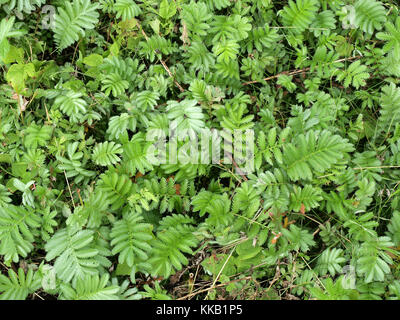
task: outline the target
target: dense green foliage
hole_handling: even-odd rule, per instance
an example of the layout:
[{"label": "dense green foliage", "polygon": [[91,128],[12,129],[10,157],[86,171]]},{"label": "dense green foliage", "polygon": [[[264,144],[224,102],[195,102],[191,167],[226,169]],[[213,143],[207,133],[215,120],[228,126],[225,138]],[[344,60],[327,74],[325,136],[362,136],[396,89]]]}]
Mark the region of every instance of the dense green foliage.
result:
[{"label": "dense green foliage", "polygon": [[[400,6],[391,0],[198,0],[67,0],[0,0],[0,299],[400,299]],[[197,133],[206,128],[229,131],[254,129],[254,171],[244,172],[226,158],[217,163],[153,163],[147,158],[153,144],[145,138],[150,131],[168,132],[171,122]],[[178,151],[186,152],[188,135],[177,142]]]}]

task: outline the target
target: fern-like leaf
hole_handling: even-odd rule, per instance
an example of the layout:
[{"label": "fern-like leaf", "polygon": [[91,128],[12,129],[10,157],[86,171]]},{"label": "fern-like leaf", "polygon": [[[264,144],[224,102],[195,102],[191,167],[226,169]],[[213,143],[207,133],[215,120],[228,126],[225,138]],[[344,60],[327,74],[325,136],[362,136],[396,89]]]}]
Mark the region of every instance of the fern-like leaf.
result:
[{"label": "fern-like leaf", "polygon": [[295,3],[293,0],[289,0],[289,5],[284,7],[282,13],[282,21],[285,26],[292,28],[294,33],[300,33],[306,29],[311,24],[314,19],[319,6],[318,1],[314,0],[297,0]]},{"label": "fern-like leaf", "polygon": [[385,24],[385,28],[387,32],[381,32],[377,33],[377,38],[381,40],[387,41],[383,48],[386,52],[388,52],[392,51],[396,60],[400,59],[400,17],[397,17],[397,18],[394,25],[392,22],[388,22]]},{"label": "fern-like leaf", "polygon": [[73,0],[73,2],[65,2],[65,8],[59,7],[58,9],[58,13],[55,17],[55,25],[54,36],[58,49],[61,51],[77,41],[78,41],[80,36],[84,36],[87,29],[93,29],[98,20],[99,15],[97,11],[99,4],[97,3],[93,3],[89,0]]},{"label": "fern-like leaf", "polygon": [[299,211],[303,205],[305,211],[309,211],[311,208],[315,208],[319,206],[322,199],[323,199],[321,195],[321,190],[310,185],[307,185],[303,188],[296,186],[293,187],[293,192],[291,195],[290,210]]},{"label": "fern-like leaf", "polygon": [[385,9],[382,4],[383,3],[373,0],[359,0],[354,4],[355,12],[355,21],[356,25],[360,27],[363,31],[367,33],[372,34],[374,30],[381,30],[382,26],[386,21],[386,14]]},{"label": "fern-like leaf", "polygon": [[396,246],[399,246],[400,244],[400,213],[399,211],[395,211],[393,214],[393,215],[387,228],[388,228],[388,230],[387,234],[391,236],[392,241],[394,242]]},{"label": "fern-like leaf", "polygon": [[143,222],[143,218],[139,213],[129,212],[124,215],[122,219],[115,222],[110,234],[111,238],[111,245],[113,246],[112,253],[115,254],[119,254],[118,259],[120,264],[126,263],[130,268],[134,267],[134,265],[147,260],[149,256],[149,252],[151,251],[151,246],[147,243],[153,238],[150,232],[152,225]]},{"label": "fern-like leaf", "polygon": [[41,287],[41,279],[38,272],[35,272],[30,268],[26,274],[22,268],[19,268],[17,273],[10,268],[8,271],[8,277],[0,273],[0,300],[25,300],[29,294],[33,293]]},{"label": "fern-like leaf", "polygon": [[0,207],[0,255],[4,255],[4,261],[7,263],[19,261],[19,257],[26,257],[33,248],[34,236],[33,230],[40,227],[41,221],[40,216],[36,214],[33,210],[25,208],[21,206],[8,205],[4,207]]},{"label": "fern-like leaf", "polygon": [[89,230],[81,230],[71,227],[67,227],[56,232],[52,238],[44,245],[47,252],[46,259],[48,261],[55,259],[54,267],[58,278],[59,278],[66,282],[70,282],[73,278],[82,279],[88,275],[96,275],[99,263],[95,258],[98,254],[98,250],[93,247],[93,231]]},{"label": "fern-like leaf", "polygon": [[134,131],[136,128],[136,124],[137,122],[134,116],[130,115],[126,113],[123,113],[118,116],[114,116],[110,118],[108,127],[107,132],[110,136],[111,139],[118,139],[125,131],[126,133],[129,128],[129,130]]},{"label": "fern-like leaf", "polygon": [[92,157],[96,164],[98,164],[104,166],[115,164],[120,161],[120,158],[116,154],[120,154],[124,151],[123,150],[120,144],[116,144],[115,142],[110,142],[106,141],[97,145],[93,150],[93,153]]},{"label": "fern-like leaf", "polygon": [[313,235],[308,231],[292,224],[291,224],[289,229],[283,229],[282,233],[289,241],[292,249],[295,250],[300,250],[304,252],[307,252],[310,248],[311,247],[315,245],[316,243],[313,239]]},{"label": "fern-like leaf", "polygon": [[119,208],[126,204],[127,198],[130,196],[132,187],[132,181],[125,175],[119,175],[116,173],[112,173],[108,172],[100,176],[101,179],[99,183],[99,187],[106,195],[108,200],[112,206],[111,208],[114,210]]},{"label": "fern-like leaf", "polygon": [[39,7],[47,1],[43,0],[0,0],[0,5],[4,5],[5,3],[4,8],[7,12],[11,12],[14,9],[21,13],[21,12],[29,14],[33,11],[38,7]]},{"label": "fern-like leaf", "polygon": [[325,130],[321,132],[310,131],[305,135],[300,135],[296,138],[294,143],[287,144],[284,150],[284,157],[288,174],[291,179],[295,181],[301,179],[311,180],[313,176],[313,172],[323,172],[334,164],[339,160],[343,158],[344,153],[352,151],[355,148],[346,140],[337,135],[333,135],[328,131]]},{"label": "fern-like leaf", "polygon": [[400,88],[391,82],[390,85],[384,86],[382,89],[382,93],[380,99],[381,107],[380,111],[381,115],[378,119],[378,123],[379,127],[387,133],[389,133],[394,130],[395,125],[400,121]]},{"label": "fern-like leaf", "polygon": [[167,111],[168,113],[168,118],[173,121],[176,121],[177,129],[179,130],[188,129],[192,129],[196,131],[204,127],[204,116],[200,107],[196,106],[198,102],[195,100],[184,100],[180,102],[172,101],[168,101]]},{"label": "fern-like leaf", "polygon": [[347,260],[342,256],[343,254],[343,250],[334,248],[332,249],[327,249],[323,251],[317,262],[316,271],[321,275],[325,275],[329,272],[334,277],[336,273],[340,273],[342,270],[341,264]]},{"label": "fern-like leaf", "polygon": [[115,4],[114,5],[114,9],[117,14],[116,18],[122,18],[122,20],[126,20],[131,19],[139,15],[142,11],[140,7],[132,0],[117,0]]},{"label": "fern-like leaf", "polygon": [[86,108],[87,104],[85,100],[82,98],[83,94],[79,92],[69,91],[61,95],[56,98],[54,103],[54,107],[58,107],[61,111],[70,117],[73,122],[79,122],[84,114],[86,113]]},{"label": "fern-like leaf", "polygon": [[380,237],[378,238],[369,240],[363,243],[360,249],[360,257],[357,261],[357,273],[364,276],[365,283],[369,283],[373,281],[384,281],[386,274],[390,273],[390,269],[389,265],[393,263],[392,259],[386,251],[394,245],[388,237]]},{"label": "fern-like leaf", "polygon": [[113,96],[116,97],[122,95],[129,86],[129,82],[128,81],[123,79],[119,73],[111,73],[113,74],[106,75],[106,76],[102,81],[103,86],[102,86],[101,90],[105,92],[105,96],[109,96],[111,92]]},{"label": "fern-like leaf", "polygon": [[197,245],[198,241],[194,234],[195,228],[190,224],[181,224],[160,230],[157,234],[157,238],[151,243],[152,249],[152,255],[149,262],[152,266],[152,274],[162,276],[167,279],[175,270],[179,271],[183,266],[188,264],[189,262],[183,253],[193,254],[192,248]]},{"label": "fern-like leaf", "polygon": [[348,88],[350,84],[356,88],[358,89],[360,86],[364,86],[366,84],[365,80],[369,78],[370,76],[368,72],[366,72],[367,68],[365,65],[361,65],[361,64],[360,60],[358,60],[354,62],[345,70],[340,70],[337,74],[336,76],[338,81],[343,81],[344,79],[344,87]]},{"label": "fern-like leaf", "polygon": [[87,276],[80,278],[71,286],[70,284],[64,283],[61,286],[61,290],[62,294],[61,299],[64,300],[119,300],[118,293],[120,289],[117,285],[109,285],[109,274],[103,274],[100,278],[99,275]]},{"label": "fern-like leaf", "polygon": [[317,14],[311,25],[312,29],[313,27],[313,32],[316,37],[320,36],[322,34],[329,34],[330,30],[335,29],[335,24],[336,22],[334,13],[330,10],[326,10]]},{"label": "fern-like leaf", "polygon": [[41,126],[41,127],[35,124],[31,124],[26,131],[25,141],[25,145],[30,148],[34,149],[38,146],[45,146],[47,142],[51,137],[52,129],[50,126]]}]

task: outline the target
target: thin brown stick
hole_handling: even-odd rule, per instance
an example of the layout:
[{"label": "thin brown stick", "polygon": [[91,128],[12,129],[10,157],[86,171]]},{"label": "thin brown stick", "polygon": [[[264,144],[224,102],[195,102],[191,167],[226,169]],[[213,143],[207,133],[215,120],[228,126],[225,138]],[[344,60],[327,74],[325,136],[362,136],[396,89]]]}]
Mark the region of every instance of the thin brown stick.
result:
[{"label": "thin brown stick", "polygon": [[45,300],[45,299],[35,292],[34,295],[41,299],[41,300]]},{"label": "thin brown stick", "polygon": [[211,290],[216,288],[225,286],[229,284],[245,280],[250,280],[251,278],[251,276],[247,276],[242,278],[233,280],[228,282],[219,284],[214,286],[215,287],[210,287],[205,289],[199,290],[185,296],[179,298],[176,300],[184,300],[200,293],[207,292]]},{"label": "thin brown stick", "polygon": [[318,224],[320,224],[322,223],[318,221],[305,214],[294,212],[291,213],[294,214],[298,215],[303,216]]},{"label": "thin brown stick", "polygon": [[[166,71],[173,80],[175,84],[179,89],[182,92],[186,91],[185,90],[174,77],[165,62],[160,58],[159,60]],[[137,20],[136,24],[139,29],[140,29],[142,34],[146,40],[147,42],[149,39],[147,35],[141,26],[138,20]],[[156,49],[155,52],[157,53],[161,53]]]},{"label": "thin brown stick", "polygon": [[270,290],[272,286],[275,282],[279,280],[281,274],[280,269],[280,262],[279,258],[277,262],[276,271],[274,277],[270,283],[268,289],[266,291]]},{"label": "thin brown stick", "polygon": [[[268,77],[263,79],[265,81],[267,81],[275,79],[282,75],[293,75],[300,74],[306,72],[310,70],[310,67],[309,67],[299,70],[285,71],[273,76]],[[354,57],[344,58],[340,59],[333,62],[331,63],[337,63],[352,60],[362,58],[359,55]],[[250,81],[242,83],[243,86],[261,82],[258,80],[253,80],[255,81]]]},{"label": "thin brown stick", "polygon": [[238,174],[246,181],[248,181],[248,179],[245,174],[239,167],[233,158],[231,154],[227,152],[228,153],[226,153],[232,162],[235,167]]},{"label": "thin brown stick", "polygon": [[74,209],[76,208],[75,205],[73,197],[70,186],[65,170],[64,169],[64,173],[68,188],[72,202]]},{"label": "thin brown stick", "polygon": [[379,166],[363,167],[354,167],[353,170],[357,170],[372,169],[381,169],[396,168],[400,168],[400,166],[396,165],[389,165],[385,166]]}]

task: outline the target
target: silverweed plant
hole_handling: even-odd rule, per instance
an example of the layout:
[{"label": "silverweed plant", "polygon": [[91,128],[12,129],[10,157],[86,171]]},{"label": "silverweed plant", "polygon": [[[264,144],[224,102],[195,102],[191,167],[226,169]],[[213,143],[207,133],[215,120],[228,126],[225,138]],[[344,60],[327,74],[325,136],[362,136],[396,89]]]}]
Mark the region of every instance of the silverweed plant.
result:
[{"label": "silverweed plant", "polygon": [[98,0],[0,0],[0,299],[102,299],[167,299],[300,300],[323,299],[379,300],[400,299],[400,4],[393,0]]}]

